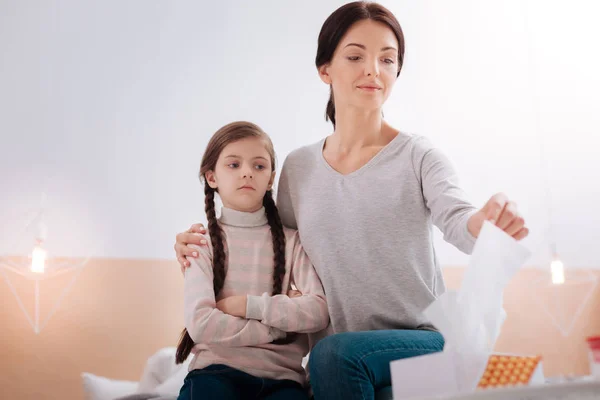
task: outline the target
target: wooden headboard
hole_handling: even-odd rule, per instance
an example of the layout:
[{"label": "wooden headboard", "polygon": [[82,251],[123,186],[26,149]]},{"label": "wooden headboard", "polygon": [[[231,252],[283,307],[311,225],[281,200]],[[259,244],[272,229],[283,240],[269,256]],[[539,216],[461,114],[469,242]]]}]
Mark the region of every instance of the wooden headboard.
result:
[{"label": "wooden headboard", "polygon": [[[138,380],[147,358],[159,348],[176,345],[182,325],[182,298],[183,278],[175,261],[95,259],[88,264],[57,312],[39,335],[35,335],[19,308],[7,285],[0,278],[0,322],[0,386],[3,399],[83,399],[83,393],[80,375],[83,371],[117,379]],[[542,271],[525,268],[514,278],[505,292],[505,306],[508,316],[497,344],[498,351],[542,356],[546,376],[568,373],[585,374],[588,370],[585,336],[600,333],[600,291],[596,290],[574,327],[572,334],[565,338],[554,327],[530,296],[530,283],[539,277]],[[70,276],[65,276],[42,282],[41,290],[41,314],[43,320]],[[14,275],[10,276],[27,309],[33,310],[33,283]],[[448,288],[456,288],[460,284],[463,268],[444,268]]]}]

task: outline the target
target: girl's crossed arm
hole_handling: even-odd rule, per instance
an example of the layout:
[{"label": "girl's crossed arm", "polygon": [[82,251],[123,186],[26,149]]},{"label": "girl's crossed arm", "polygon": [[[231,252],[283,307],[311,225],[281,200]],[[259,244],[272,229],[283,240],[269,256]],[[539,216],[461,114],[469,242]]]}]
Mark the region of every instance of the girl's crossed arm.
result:
[{"label": "girl's crossed arm", "polygon": [[290,240],[294,240],[291,266],[292,266],[290,281],[294,283],[303,296],[291,298],[286,294],[272,296],[266,292],[261,296],[247,296],[246,318],[260,320],[262,324],[288,332],[307,333],[317,332],[326,328],[330,322],[324,290],[321,282],[314,268],[299,241],[298,232]]},{"label": "girl's crossed arm", "polygon": [[212,344],[235,347],[250,346],[270,343],[274,341],[285,337],[286,333],[279,329],[261,324],[259,321],[228,315],[216,308],[215,298],[213,286],[213,276],[212,263],[206,246],[195,246],[199,254],[198,258],[187,257],[191,266],[185,270],[184,296],[185,310],[185,326],[190,336],[195,343]]}]

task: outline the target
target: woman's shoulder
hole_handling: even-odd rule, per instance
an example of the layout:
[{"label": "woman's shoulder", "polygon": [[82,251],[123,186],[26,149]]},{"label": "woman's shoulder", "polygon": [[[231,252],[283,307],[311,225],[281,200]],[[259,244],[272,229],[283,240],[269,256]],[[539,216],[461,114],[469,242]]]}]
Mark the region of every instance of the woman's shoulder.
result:
[{"label": "woman's shoulder", "polygon": [[400,152],[405,153],[411,157],[413,161],[421,159],[430,151],[436,149],[434,144],[426,135],[403,131],[399,131],[397,136],[393,141],[398,144],[398,148]]},{"label": "woman's shoulder", "polygon": [[301,147],[294,150],[288,154],[284,162],[284,166],[290,168],[298,166],[306,166],[306,163],[311,161],[320,154],[323,146],[324,139],[322,139],[317,142],[307,145]]},{"label": "woman's shoulder", "polygon": [[397,143],[406,147],[411,150],[415,148],[430,148],[432,145],[431,141],[424,135],[402,130],[396,130],[397,134],[392,141]]}]

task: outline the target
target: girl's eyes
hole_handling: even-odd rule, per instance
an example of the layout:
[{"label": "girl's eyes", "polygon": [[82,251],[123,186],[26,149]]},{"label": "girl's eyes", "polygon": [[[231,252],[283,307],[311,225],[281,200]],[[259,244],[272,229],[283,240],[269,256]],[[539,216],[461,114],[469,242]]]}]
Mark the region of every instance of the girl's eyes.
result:
[{"label": "girl's eyes", "polygon": [[[234,163],[229,163],[227,166],[232,169],[239,168],[240,164],[237,162],[232,162]],[[255,166],[255,170],[256,169],[261,171],[265,169],[266,167],[263,165],[258,164],[258,165]]]}]

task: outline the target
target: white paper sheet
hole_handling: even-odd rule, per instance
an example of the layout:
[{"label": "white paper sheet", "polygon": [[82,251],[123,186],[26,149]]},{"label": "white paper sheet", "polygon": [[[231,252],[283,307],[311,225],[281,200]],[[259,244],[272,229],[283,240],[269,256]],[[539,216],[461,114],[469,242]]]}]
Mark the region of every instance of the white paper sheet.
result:
[{"label": "white paper sheet", "polygon": [[[491,223],[485,222],[476,243],[463,279],[462,285],[458,291],[448,291],[442,295],[423,312],[428,319],[444,336],[445,346],[442,354],[427,356],[421,360],[407,359],[392,362],[392,380],[395,398],[407,398],[413,396],[426,396],[469,392],[475,389],[482,375],[499,334],[506,315],[502,306],[503,300],[503,290],[513,276],[529,257],[530,253],[525,247]],[[421,382],[415,379],[403,379],[409,375],[418,374],[420,370],[430,372],[422,378],[428,382]],[[435,374],[445,375],[444,379],[435,378]],[[455,380],[452,384],[448,384],[448,376]],[[448,371],[451,365],[454,371]],[[427,368],[422,366],[429,362]]]}]

